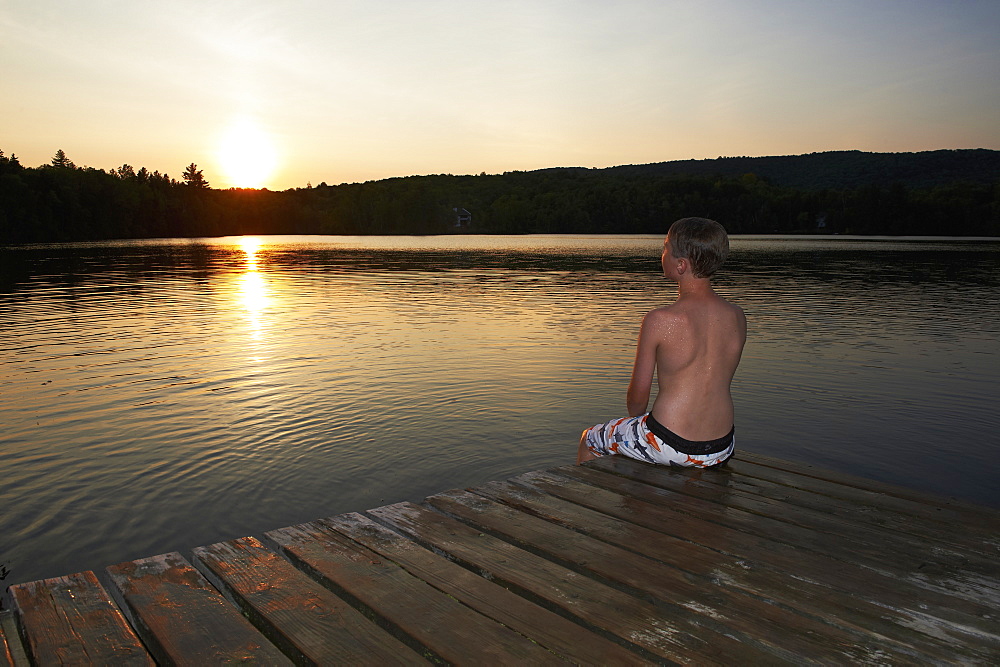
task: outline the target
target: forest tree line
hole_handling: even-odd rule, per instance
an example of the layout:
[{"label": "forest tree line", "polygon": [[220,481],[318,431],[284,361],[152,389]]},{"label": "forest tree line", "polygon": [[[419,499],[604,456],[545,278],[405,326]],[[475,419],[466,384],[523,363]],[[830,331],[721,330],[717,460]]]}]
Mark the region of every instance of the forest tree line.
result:
[{"label": "forest tree line", "polygon": [[[160,173],[125,165],[111,170],[77,167],[60,149],[50,163],[33,169],[0,152],[0,244],[131,238],[194,237],[253,234],[326,234],[333,235],[484,233],[663,233],[670,221],[685,216],[707,216],[723,222],[731,233],[808,233],[1000,236],[1000,152],[982,150],[881,154],[852,151],[777,158],[725,158],[600,169],[560,168],[479,176],[427,175],[272,191],[265,189],[213,189],[195,164],[188,165],[179,181]],[[456,209],[471,212],[471,224],[456,227]]]}]

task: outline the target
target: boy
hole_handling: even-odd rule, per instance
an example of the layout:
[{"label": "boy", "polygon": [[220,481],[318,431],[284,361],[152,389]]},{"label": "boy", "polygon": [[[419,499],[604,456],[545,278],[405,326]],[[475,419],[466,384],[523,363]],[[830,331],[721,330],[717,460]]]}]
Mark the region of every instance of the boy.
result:
[{"label": "boy", "polygon": [[[739,363],[746,338],[746,320],[742,309],[719,296],[712,290],[711,277],[728,256],[729,244],[727,233],[718,222],[702,218],[686,218],[676,221],[667,232],[661,261],[664,276],[678,283],[678,295],[674,304],[649,311],[642,321],[633,371],[627,394],[628,417],[595,426],[584,431],[580,441],[577,464],[607,454],[619,454],[651,463],[705,467],[725,463],[734,451],[734,408],[729,386]],[[658,379],[658,394],[650,412],[646,413],[654,370]]]}]

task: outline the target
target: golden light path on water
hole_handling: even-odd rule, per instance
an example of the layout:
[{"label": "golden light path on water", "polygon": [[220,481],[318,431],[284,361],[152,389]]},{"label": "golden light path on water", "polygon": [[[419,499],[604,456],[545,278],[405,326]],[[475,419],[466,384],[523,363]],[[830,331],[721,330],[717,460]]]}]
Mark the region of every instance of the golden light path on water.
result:
[{"label": "golden light path on water", "polygon": [[265,331],[263,321],[263,314],[271,302],[266,278],[259,271],[257,255],[263,244],[260,239],[253,237],[240,238],[239,244],[245,255],[246,268],[238,277],[240,302],[246,313],[251,338],[255,341],[261,341],[264,337]]}]

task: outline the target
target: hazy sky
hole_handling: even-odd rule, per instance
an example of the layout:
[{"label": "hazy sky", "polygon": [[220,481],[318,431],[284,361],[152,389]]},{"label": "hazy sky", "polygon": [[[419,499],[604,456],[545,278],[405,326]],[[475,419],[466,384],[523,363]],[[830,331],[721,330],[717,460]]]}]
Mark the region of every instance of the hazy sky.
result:
[{"label": "hazy sky", "polygon": [[0,0],[0,149],[29,166],[44,164],[61,148],[77,165],[110,169],[126,163],[179,177],[187,163],[196,162],[214,187],[265,186],[274,189],[431,173],[492,173],[557,166],[599,167],[680,159],[794,154],[845,149],[895,152],[977,147],[1000,149],[1000,0],[691,0],[489,0],[230,1]]}]

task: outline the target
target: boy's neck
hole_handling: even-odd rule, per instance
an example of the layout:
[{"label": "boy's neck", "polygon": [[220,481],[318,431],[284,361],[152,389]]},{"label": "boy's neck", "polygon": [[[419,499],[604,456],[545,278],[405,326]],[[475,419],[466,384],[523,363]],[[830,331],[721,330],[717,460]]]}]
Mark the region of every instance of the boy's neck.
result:
[{"label": "boy's neck", "polygon": [[697,278],[690,276],[684,276],[677,281],[678,289],[678,298],[689,296],[694,296],[714,294],[710,278]]}]

